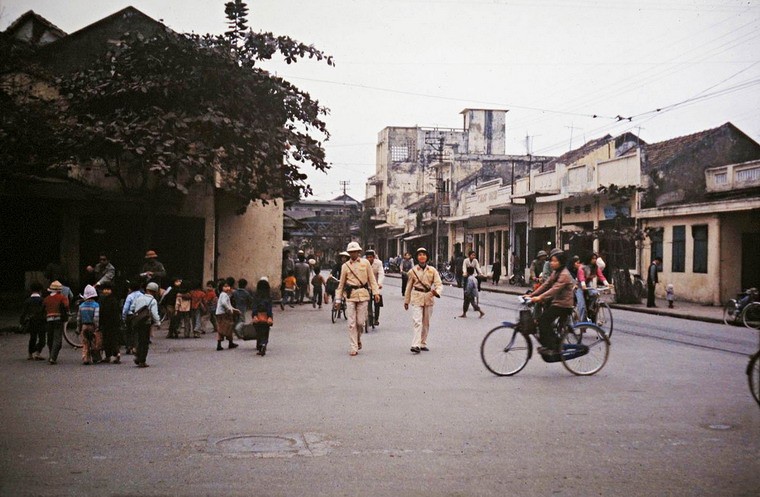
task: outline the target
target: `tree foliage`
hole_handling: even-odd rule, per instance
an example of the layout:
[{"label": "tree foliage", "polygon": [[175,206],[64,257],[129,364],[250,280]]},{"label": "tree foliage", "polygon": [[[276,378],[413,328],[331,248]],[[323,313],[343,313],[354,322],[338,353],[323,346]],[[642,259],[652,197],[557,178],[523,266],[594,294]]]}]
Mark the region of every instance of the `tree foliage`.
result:
[{"label": "tree foliage", "polygon": [[[137,32],[123,34],[119,43],[86,69],[57,78],[56,84],[67,103],[55,130],[59,151],[78,164],[91,161],[105,168],[108,175],[116,178],[127,195],[149,196],[166,189],[187,193],[194,183],[220,186],[238,196],[244,206],[251,200],[267,200],[279,197],[300,197],[312,193],[302,166],[310,165],[320,172],[328,168],[322,143],[330,137],[323,118],[328,111],[307,93],[260,67],[260,63],[280,55],[290,64],[306,57],[333,63],[333,59],[320,51],[284,36],[254,32],[247,28],[248,9],[244,1],[236,0],[225,5],[229,28],[223,35],[177,34],[169,30],[148,38]],[[60,157],[50,157],[50,163],[61,163]]]}]

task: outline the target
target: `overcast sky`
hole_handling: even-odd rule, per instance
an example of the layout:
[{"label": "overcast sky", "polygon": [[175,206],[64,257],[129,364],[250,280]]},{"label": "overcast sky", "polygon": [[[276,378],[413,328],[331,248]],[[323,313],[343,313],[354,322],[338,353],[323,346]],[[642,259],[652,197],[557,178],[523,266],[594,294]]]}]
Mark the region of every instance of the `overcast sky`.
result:
[{"label": "overcast sky", "polygon": [[[336,67],[309,61],[290,66],[273,62],[265,67],[291,80],[331,110],[328,122],[332,136],[325,149],[333,167],[327,175],[308,170],[316,198],[329,199],[339,194],[339,180],[350,180],[349,194],[362,200],[366,178],[374,173],[377,133],[386,126],[421,126],[462,127],[462,108],[507,108],[507,153],[525,154],[527,134],[532,154],[557,156],[589,139],[630,130],[649,143],[695,132],[731,122],[760,142],[760,0],[727,1],[711,0],[249,0],[251,28],[289,36],[314,45],[335,57]],[[0,31],[29,8],[70,33],[130,5],[180,31],[224,32],[224,0],[0,0]]]}]

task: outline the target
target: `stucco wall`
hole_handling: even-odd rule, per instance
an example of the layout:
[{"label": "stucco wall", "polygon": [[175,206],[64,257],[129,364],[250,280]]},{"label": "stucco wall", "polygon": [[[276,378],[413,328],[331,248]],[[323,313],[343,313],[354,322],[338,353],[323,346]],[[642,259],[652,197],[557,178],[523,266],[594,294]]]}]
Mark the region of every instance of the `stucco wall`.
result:
[{"label": "stucco wall", "polygon": [[236,214],[238,203],[228,197],[220,195],[217,201],[218,231],[218,264],[217,273],[219,277],[232,276],[237,279],[245,278],[254,286],[260,277],[267,276],[273,289],[278,289],[280,276],[282,257],[283,217],[283,205],[281,200],[264,205],[260,203],[251,203],[243,215]]},{"label": "stucco wall", "polygon": [[[664,228],[663,237],[663,262],[662,271],[659,276],[660,285],[656,287],[656,294],[660,297],[664,297],[666,284],[671,283],[675,286],[676,299],[701,303],[708,305],[721,305],[721,299],[720,280],[728,277],[720,264],[721,260],[721,235],[720,222],[718,214],[709,215],[679,216],[659,219],[645,220],[642,227]],[[708,262],[707,273],[693,273],[694,242],[691,229],[695,225],[708,225]],[[672,272],[672,266],[673,226],[686,225],[685,261],[684,272]],[[646,275],[646,270],[651,262],[650,241],[648,237],[643,246],[641,265]]]}]

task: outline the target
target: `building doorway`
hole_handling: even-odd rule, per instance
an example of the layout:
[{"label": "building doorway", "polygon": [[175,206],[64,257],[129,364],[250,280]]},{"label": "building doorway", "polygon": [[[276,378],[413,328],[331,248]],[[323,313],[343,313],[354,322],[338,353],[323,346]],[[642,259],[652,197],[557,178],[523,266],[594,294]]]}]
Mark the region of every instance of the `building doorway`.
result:
[{"label": "building doorway", "polygon": [[760,245],[760,233],[742,233],[742,256],[741,279],[741,286],[742,290],[753,287],[760,288],[760,259],[757,258],[757,249]]}]

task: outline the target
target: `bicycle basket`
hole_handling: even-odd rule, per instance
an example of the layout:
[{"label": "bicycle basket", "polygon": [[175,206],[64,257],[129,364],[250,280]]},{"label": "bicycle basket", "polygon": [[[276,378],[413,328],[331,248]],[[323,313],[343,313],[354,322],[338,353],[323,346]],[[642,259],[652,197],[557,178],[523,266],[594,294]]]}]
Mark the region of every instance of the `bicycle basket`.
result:
[{"label": "bicycle basket", "polygon": [[523,309],[519,311],[519,322],[520,330],[524,333],[534,333],[536,328],[536,324],[533,318],[533,314],[531,310],[527,309]]}]

